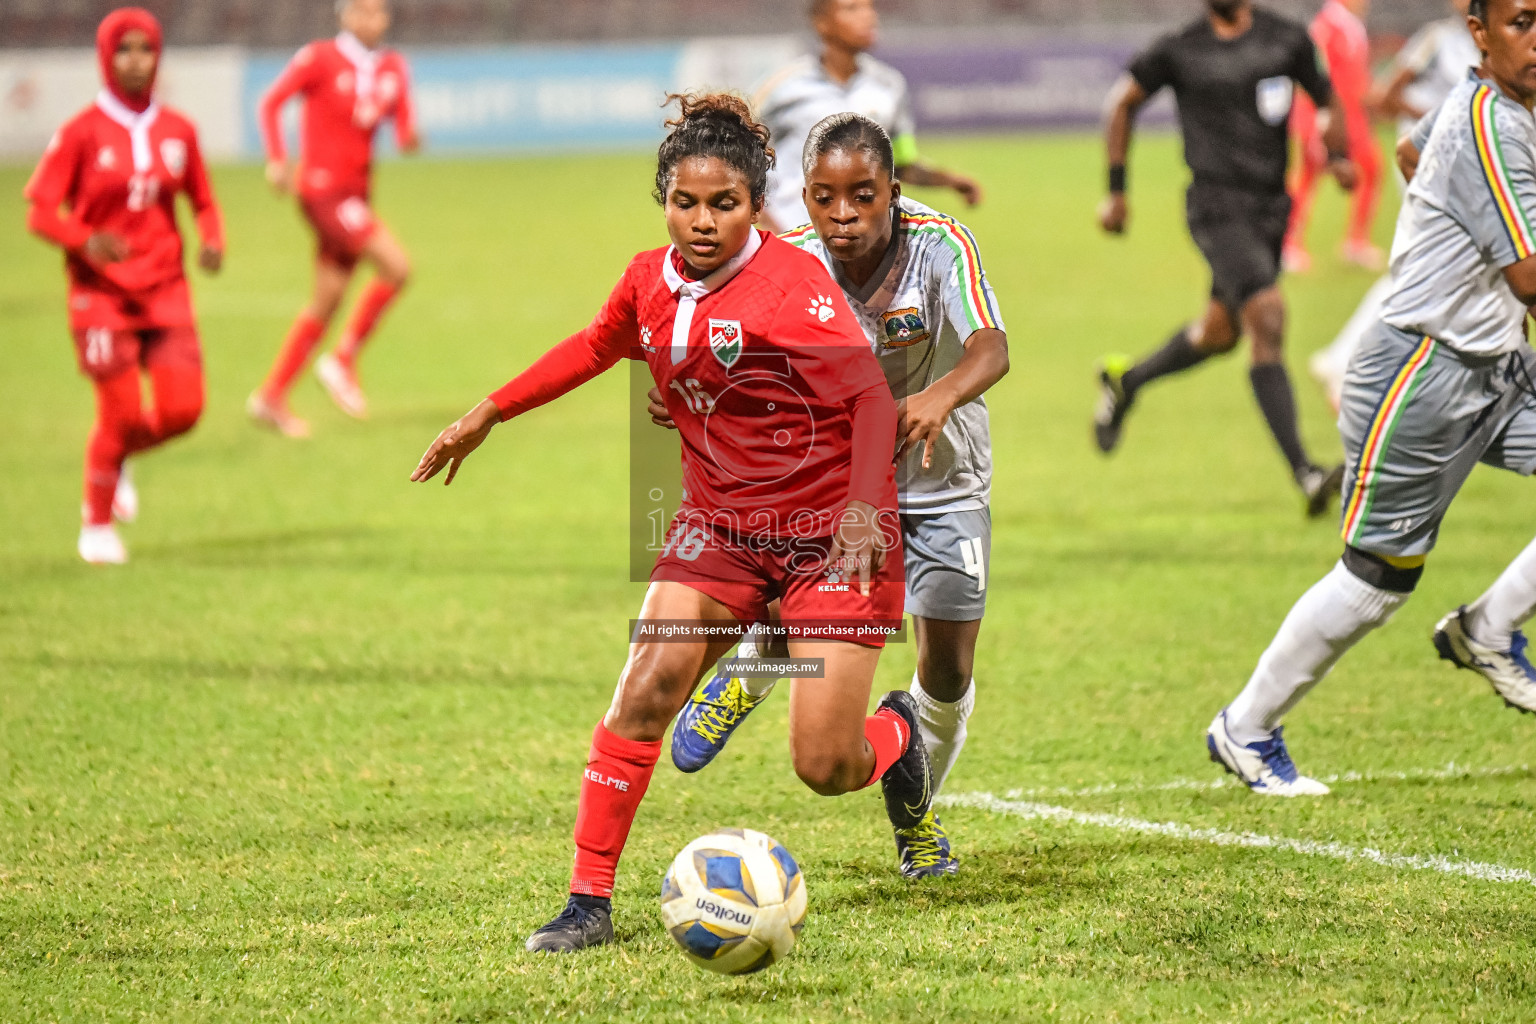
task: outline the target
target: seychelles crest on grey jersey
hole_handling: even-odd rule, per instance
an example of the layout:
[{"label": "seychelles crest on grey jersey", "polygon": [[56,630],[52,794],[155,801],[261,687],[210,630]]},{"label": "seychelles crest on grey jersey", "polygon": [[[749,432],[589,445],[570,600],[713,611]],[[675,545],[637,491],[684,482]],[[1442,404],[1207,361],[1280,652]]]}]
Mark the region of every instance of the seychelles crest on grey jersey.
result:
[{"label": "seychelles crest on grey jersey", "polygon": [[904,348],[929,340],[930,332],[921,318],[919,310],[913,306],[886,312],[880,315],[884,337],[884,345],[888,348]]},{"label": "seychelles crest on grey jersey", "polygon": [[728,369],[740,358],[742,350],[742,332],[739,320],[727,320],[710,318],[709,322],[708,341],[711,350],[717,359]]}]

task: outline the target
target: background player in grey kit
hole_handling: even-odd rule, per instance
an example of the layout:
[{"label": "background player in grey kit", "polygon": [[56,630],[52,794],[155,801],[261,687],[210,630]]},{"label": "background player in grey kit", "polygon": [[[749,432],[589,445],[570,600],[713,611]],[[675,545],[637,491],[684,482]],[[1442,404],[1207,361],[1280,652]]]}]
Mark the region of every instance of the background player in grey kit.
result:
[{"label": "background player in grey kit", "polygon": [[[1400,149],[1404,174],[1412,179],[1398,221],[1391,262],[1393,289],[1377,326],[1362,342],[1346,375],[1340,421],[1348,459],[1342,534],[1346,546],[1341,561],[1294,605],[1239,696],[1211,722],[1206,739],[1211,756],[1260,794],[1322,795],[1328,787],[1299,774],[1282,739],[1280,721],[1351,647],[1388,620],[1413,592],[1451,501],[1479,461],[1529,476],[1536,468],[1536,356],[1525,342],[1524,321],[1536,297],[1536,119],[1536,0],[1473,0],[1473,36],[1484,56],[1481,75],[1471,73]],[[1442,618],[1433,639],[1443,658],[1484,675],[1507,704],[1536,712],[1536,679],[1519,626],[1536,612],[1536,545],[1531,545],[1479,600]]]},{"label": "background player in grey kit", "polygon": [[1097,443],[1106,454],[1117,447],[1124,419],[1141,387],[1159,377],[1189,369],[1213,355],[1230,351],[1246,332],[1252,338],[1251,384],[1266,421],[1307,500],[1308,515],[1321,515],[1340,486],[1342,468],[1327,471],[1312,462],[1300,441],[1292,387],[1282,359],[1286,308],[1277,284],[1290,204],[1286,191],[1287,121],[1297,83],[1332,116],[1324,137],[1330,156],[1329,169],[1346,190],[1354,185],[1355,169],[1345,155],[1348,141],[1342,113],[1305,27],[1240,0],[1206,0],[1207,16],[1159,40],[1134,60],[1112,94],[1106,136],[1109,166],[1109,194],[1099,214],[1106,232],[1120,235],[1127,227],[1126,163],[1135,117],[1145,102],[1165,86],[1175,90],[1187,162],[1194,176],[1186,198],[1189,229],[1212,271],[1211,301],[1203,317],[1181,329],[1160,349],[1133,365],[1126,357],[1108,356],[1100,370],[1102,393],[1094,424]]},{"label": "background player in grey kit", "polygon": [[[1378,83],[1374,102],[1382,115],[1396,117],[1399,136],[1409,134],[1424,115],[1440,105],[1449,93],[1465,80],[1468,70],[1480,64],[1481,57],[1470,35],[1467,23],[1468,0],[1449,0],[1453,15],[1427,24],[1408,41]],[[1383,302],[1391,292],[1391,275],[1383,275],[1374,283],[1330,346],[1309,357],[1309,371],[1322,387],[1336,413],[1339,407],[1344,376],[1353,352],[1365,334],[1379,321]],[[1399,186],[1407,187],[1399,175]]]},{"label": "background player in grey kit", "polygon": [[[972,178],[926,164],[919,159],[914,120],[907,84],[901,72],[868,54],[877,39],[878,17],[873,0],[811,0],[810,21],[822,45],[821,53],[803,56],[770,76],[758,90],[753,106],[769,129],[779,153],[800,154],[813,126],[829,115],[845,112],[859,113],[878,123],[891,139],[898,177],[906,184],[952,188],[969,206],[981,201],[982,189]],[[770,173],[768,197],[760,224],[771,231],[782,232],[807,222],[807,214],[802,194],[804,175],[798,160],[784,159]]]}]

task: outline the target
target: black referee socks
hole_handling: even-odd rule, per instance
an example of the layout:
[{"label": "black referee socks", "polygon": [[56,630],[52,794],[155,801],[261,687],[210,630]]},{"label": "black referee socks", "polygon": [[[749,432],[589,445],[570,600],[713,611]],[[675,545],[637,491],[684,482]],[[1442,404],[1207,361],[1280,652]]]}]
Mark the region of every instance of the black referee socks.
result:
[{"label": "black referee socks", "polygon": [[1122,376],[1122,386],[1127,397],[1133,396],[1140,387],[1160,377],[1184,371],[1204,361],[1208,354],[1195,348],[1191,342],[1186,328],[1179,331],[1168,340],[1163,347],[1142,359]]},{"label": "black referee socks", "polygon": [[1250,380],[1255,396],[1270,430],[1281,450],[1295,472],[1311,465],[1299,437],[1295,402],[1288,372],[1282,364],[1260,364],[1250,368]]}]

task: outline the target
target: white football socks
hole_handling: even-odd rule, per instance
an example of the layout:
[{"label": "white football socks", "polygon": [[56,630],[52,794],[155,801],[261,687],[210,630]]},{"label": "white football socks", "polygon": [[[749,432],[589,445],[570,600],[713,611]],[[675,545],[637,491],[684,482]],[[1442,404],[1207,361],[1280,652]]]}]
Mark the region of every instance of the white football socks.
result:
[{"label": "white football socks", "polygon": [[966,723],[974,708],[975,680],[958,702],[948,703],[937,700],[924,691],[915,673],[909,689],[919,708],[919,731],[924,741],[931,764],[933,795],[937,796],[964,746],[967,734]]},{"label": "white football socks", "polygon": [[1466,624],[1475,641],[1497,651],[1506,652],[1511,648],[1512,633],[1536,613],[1536,541],[1532,541],[1513,561],[1486,592],[1467,608]]},{"label": "white football socks", "polygon": [[[739,676],[744,691],[756,700],[767,696],[773,689],[777,681],[773,676]],[[759,641],[764,633],[756,626],[752,626],[739,645],[736,657],[742,659],[755,659],[760,656]]]},{"label": "white football socks", "polygon": [[1410,595],[1376,588],[1350,573],[1341,560],[1334,569],[1304,594],[1293,607],[1260,660],[1248,684],[1227,709],[1227,727],[1234,739],[1245,744],[1268,738],[1284,717],[1328,672],[1342,655],[1371,631],[1386,623]]},{"label": "white football socks", "polygon": [[1382,308],[1394,289],[1391,275],[1384,275],[1375,282],[1361,300],[1356,309],[1334,340],[1324,351],[1329,364],[1342,379],[1355,350],[1367,332],[1379,323]]}]

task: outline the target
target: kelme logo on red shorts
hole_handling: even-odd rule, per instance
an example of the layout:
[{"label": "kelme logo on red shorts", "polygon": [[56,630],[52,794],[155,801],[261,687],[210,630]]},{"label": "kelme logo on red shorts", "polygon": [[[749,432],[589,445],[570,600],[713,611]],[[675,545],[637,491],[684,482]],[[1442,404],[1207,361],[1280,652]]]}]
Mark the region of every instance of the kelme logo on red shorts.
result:
[{"label": "kelme logo on red shorts", "polygon": [[709,323],[708,342],[711,350],[722,365],[729,368],[737,362],[742,352],[742,330],[739,320],[726,320],[710,318]]}]

